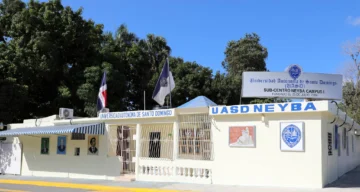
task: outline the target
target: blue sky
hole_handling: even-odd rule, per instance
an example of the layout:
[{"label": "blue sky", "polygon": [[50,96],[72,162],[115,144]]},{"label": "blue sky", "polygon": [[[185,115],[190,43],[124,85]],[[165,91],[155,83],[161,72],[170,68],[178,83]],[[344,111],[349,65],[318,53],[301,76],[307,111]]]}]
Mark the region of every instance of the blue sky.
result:
[{"label": "blue sky", "polygon": [[97,23],[103,23],[106,31],[114,32],[120,24],[125,23],[129,29],[140,37],[145,37],[149,32],[166,38],[172,50],[172,56],[179,56],[188,61],[195,61],[204,66],[210,67],[215,71],[222,70],[221,62],[224,58],[224,51],[228,41],[240,39],[246,33],[256,32],[261,38],[261,43],[268,48],[269,56],[267,60],[267,67],[272,71],[282,71],[290,64],[300,64],[305,72],[334,73],[339,73],[342,65],[349,59],[342,53],[342,45],[347,41],[355,41],[356,37],[360,37],[360,0],[327,1],[323,0],[312,1],[308,0],[298,1],[281,1],[275,0],[269,1],[217,0],[199,0],[195,1],[185,0],[104,0],[100,1],[94,0],[62,0],[63,4],[76,9],[82,6],[84,10],[83,16],[87,19],[91,18]]}]

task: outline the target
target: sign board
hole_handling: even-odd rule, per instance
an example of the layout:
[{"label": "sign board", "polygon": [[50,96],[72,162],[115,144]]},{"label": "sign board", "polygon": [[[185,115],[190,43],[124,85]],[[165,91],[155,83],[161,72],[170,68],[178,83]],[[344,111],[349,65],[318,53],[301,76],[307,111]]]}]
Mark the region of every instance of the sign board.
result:
[{"label": "sign board", "polygon": [[331,156],[333,155],[332,148],[332,140],[333,138],[332,133],[328,132],[328,155]]},{"label": "sign board", "polygon": [[291,103],[280,103],[260,104],[244,105],[222,106],[211,106],[209,109],[209,114],[212,115],[218,115],[239,114],[244,114],[265,113],[270,113],[291,112],[307,112],[320,111],[327,110],[322,107],[318,102],[295,102]]},{"label": "sign board", "polygon": [[286,72],[243,72],[242,81],[242,97],[274,98],[306,98],[317,99],[340,100],[342,99],[342,85],[343,79],[342,75],[336,74],[305,73],[302,73],[300,67],[296,65],[291,65]]},{"label": "sign board", "polygon": [[127,119],[142,118],[146,118],[165,117],[171,117],[175,116],[175,113],[174,109],[164,109],[162,110],[155,110],[141,111],[137,111],[119,112],[99,113],[99,114],[98,118],[103,119]]}]

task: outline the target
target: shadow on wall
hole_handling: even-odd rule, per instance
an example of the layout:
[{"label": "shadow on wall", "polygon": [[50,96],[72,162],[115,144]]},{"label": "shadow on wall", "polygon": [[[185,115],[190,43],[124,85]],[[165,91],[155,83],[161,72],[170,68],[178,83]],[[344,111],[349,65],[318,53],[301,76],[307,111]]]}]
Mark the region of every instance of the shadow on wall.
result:
[{"label": "shadow on wall", "polygon": [[[83,140],[71,140],[69,135],[67,135],[66,150],[66,154],[57,154],[57,136],[52,135],[50,136],[43,136],[49,138],[49,154],[40,154],[41,150],[41,136],[37,137],[20,137],[24,147],[22,173],[23,175],[40,176],[48,176],[78,178],[76,177],[96,178],[105,179],[106,176],[115,177],[119,176],[121,169],[120,170],[121,163],[119,157],[107,157],[107,147],[104,141],[106,140],[104,136],[100,136],[98,155],[88,155],[88,146],[87,139]],[[75,148],[80,148],[80,152],[79,156],[75,156]]]},{"label": "shadow on wall", "polygon": [[[13,157],[13,153],[11,149],[11,144],[8,144],[0,143],[0,174],[6,174],[6,170],[11,166],[12,161],[11,160],[12,155]],[[15,147],[17,147],[16,145]]]},{"label": "shadow on wall", "polygon": [[327,188],[359,188],[360,186],[360,166],[358,166],[358,167],[340,177],[338,180],[324,187]]}]

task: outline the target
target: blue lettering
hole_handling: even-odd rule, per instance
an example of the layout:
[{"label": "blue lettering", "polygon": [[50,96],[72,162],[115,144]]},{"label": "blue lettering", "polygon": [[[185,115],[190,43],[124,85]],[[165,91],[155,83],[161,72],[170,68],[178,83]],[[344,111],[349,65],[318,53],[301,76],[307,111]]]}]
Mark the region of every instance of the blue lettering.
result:
[{"label": "blue lettering", "polygon": [[241,113],[248,113],[249,111],[249,106],[241,106]]},{"label": "blue lettering", "polygon": [[316,109],[315,105],[311,102],[312,103],[307,103],[307,104],[304,110],[305,111],[312,109],[314,111],[316,111]]},{"label": "blue lettering", "polygon": [[286,102],[284,105],[280,104],[278,104],[281,109],[281,111],[285,111],[285,109],[288,105]]},{"label": "blue lettering", "polygon": [[226,106],[222,108],[221,113],[221,114],[226,113],[228,113],[227,107]]},{"label": "blue lettering", "polygon": [[265,112],[274,112],[274,104],[266,104],[265,107]]},{"label": "blue lettering", "polygon": [[231,106],[230,109],[230,113],[238,113],[238,106]]},{"label": "blue lettering", "polygon": [[301,111],[301,103],[292,103],[291,106],[291,111]]},{"label": "blue lettering", "polygon": [[254,105],[254,112],[262,112],[262,106],[264,105]]},{"label": "blue lettering", "polygon": [[218,114],[218,107],[212,107],[212,114]]}]

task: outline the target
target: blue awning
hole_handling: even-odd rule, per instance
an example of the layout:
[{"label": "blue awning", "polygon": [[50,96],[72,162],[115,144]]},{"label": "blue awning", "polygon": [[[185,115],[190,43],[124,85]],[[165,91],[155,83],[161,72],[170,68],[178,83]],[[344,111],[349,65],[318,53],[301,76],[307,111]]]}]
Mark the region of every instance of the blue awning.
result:
[{"label": "blue awning", "polygon": [[98,123],[94,124],[82,124],[72,125],[52,126],[34,127],[20,128],[3,131],[0,131],[0,137],[9,136],[30,135],[36,135],[53,134],[57,134],[78,133],[85,134],[100,135],[104,135],[105,133],[105,124],[103,123]]}]

